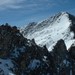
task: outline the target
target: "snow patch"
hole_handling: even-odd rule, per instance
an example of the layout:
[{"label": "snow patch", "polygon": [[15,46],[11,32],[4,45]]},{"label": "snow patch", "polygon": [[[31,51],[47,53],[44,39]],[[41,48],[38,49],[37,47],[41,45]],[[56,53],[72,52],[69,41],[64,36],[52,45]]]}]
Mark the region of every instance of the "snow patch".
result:
[{"label": "snow patch", "polygon": [[14,68],[14,65],[10,59],[1,59],[0,57],[0,67],[1,73],[0,74],[5,75],[16,75],[12,73],[11,69]]},{"label": "snow patch", "polygon": [[35,59],[31,61],[28,67],[29,68],[32,70],[39,67],[40,65],[40,61]]}]

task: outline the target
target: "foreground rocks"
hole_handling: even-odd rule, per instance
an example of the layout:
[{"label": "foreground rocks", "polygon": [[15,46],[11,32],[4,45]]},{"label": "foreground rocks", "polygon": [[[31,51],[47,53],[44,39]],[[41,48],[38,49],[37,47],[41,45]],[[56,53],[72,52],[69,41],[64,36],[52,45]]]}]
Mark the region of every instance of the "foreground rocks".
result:
[{"label": "foreground rocks", "polygon": [[75,75],[75,53],[74,49],[75,51],[75,46],[70,48],[69,50],[69,52],[66,48],[64,41],[62,39],[58,41],[56,45],[55,45],[53,50],[50,53],[47,49],[46,46],[42,47],[40,47],[36,44],[34,39],[30,40],[23,37],[23,36],[15,26],[13,27],[11,27],[7,24],[5,25],[0,26],[0,75]]}]

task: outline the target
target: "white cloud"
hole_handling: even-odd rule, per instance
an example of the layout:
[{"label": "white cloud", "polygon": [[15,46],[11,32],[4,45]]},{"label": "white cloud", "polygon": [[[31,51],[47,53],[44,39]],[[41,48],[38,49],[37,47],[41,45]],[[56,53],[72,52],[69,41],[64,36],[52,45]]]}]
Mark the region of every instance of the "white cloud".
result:
[{"label": "white cloud", "polygon": [[20,3],[21,3],[25,0],[0,0],[0,9],[4,9],[9,8],[17,9],[21,7],[19,4]]},{"label": "white cloud", "polygon": [[23,6],[24,9],[27,10],[41,10],[45,9],[50,8],[56,5],[55,2],[54,2],[51,0],[27,0],[23,1],[25,2]]},{"label": "white cloud", "polygon": [[3,9],[1,10],[6,9],[18,9],[22,8],[26,10],[31,10],[42,9],[40,10],[50,7],[55,6],[55,4],[56,3],[52,2],[52,0],[0,0],[0,10]]}]

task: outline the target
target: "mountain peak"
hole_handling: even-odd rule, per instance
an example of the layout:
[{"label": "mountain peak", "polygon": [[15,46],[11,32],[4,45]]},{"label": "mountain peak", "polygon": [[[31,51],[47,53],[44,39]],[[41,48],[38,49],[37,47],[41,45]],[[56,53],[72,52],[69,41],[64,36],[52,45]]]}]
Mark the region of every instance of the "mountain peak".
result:
[{"label": "mountain peak", "polygon": [[51,17],[54,17],[56,19],[63,16],[68,16],[70,14],[67,12],[60,12]]},{"label": "mountain peak", "polygon": [[70,14],[67,12],[59,12],[58,14],[62,15],[66,14]]},{"label": "mountain peak", "polygon": [[[75,26],[75,17],[68,14],[70,13],[67,12],[60,12],[51,17],[47,19],[36,25],[34,25],[34,26],[29,28],[28,26],[26,27],[25,28],[23,32],[22,30],[23,35],[27,38],[29,39],[33,39],[34,38],[36,43],[39,45],[46,45],[49,51],[51,51],[52,50],[54,45],[56,44],[58,40],[63,39],[65,42],[67,46],[67,49],[71,46],[74,40],[73,41],[74,38],[75,37],[70,34],[73,33],[74,35],[75,31],[75,28],[74,30]],[[69,42],[69,46],[68,44]],[[27,29],[28,28],[30,29]]]},{"label": "mountain peak", "polygon": [[59,12],[62,14],[68,14],[68,12]]}]

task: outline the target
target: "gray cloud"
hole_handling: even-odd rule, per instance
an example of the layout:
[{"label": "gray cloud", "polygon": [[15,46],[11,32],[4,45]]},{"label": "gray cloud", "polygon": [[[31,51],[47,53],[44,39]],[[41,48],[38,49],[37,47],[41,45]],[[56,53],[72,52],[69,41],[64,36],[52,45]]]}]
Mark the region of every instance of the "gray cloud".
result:
[{"label": "gray cloud", "polygon": [[1,10],[6,9],[10,9],[8,8],[13,9],[21,9],[19,8],[26,10],[34,10],[38,9],[39,10],[49,7],[49,8],[55,6],[57,4],[51,0],[0,0],[0,10],[3,9]]},{"label": "gray cloud", "polygon": [[21,3],[25,0],[0,0],[0,9],[6,9],[8,8],[17,9],[22,7],[18,4]]},{"label": "gray cloud", "polygon": [[68,0],[62,1],[64,0],[55,0],[57,1],[53,0],[0,0],[0,10],[7,9],[18,9],[31,10],[37,10],[35,9],[40,10],[47,8],[50,8],[57,5],[58,1],[60,3],[64,2],[64,3],[68,2]]},{"label": "gray cloud", "polygon": [[56,3],[51,0],[25,0],[25,3],[23,4],[23,8],[27,10],[42,10],[48,8],[50,8],[56,5]]}]

